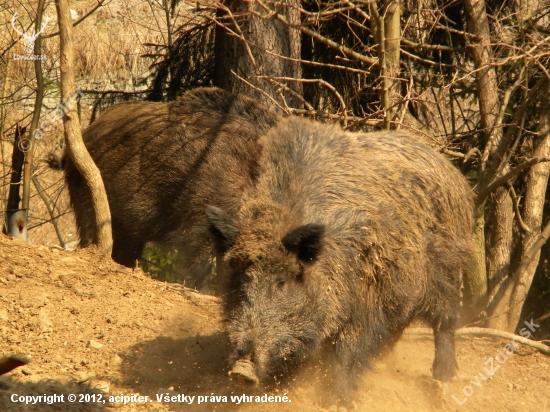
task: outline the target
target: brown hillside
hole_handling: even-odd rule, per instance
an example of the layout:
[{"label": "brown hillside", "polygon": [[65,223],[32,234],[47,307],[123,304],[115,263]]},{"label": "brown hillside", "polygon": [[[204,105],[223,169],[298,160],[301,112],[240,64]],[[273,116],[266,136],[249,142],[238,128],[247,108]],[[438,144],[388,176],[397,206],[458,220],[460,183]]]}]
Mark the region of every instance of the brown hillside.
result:
[{"label": "brown hillside", "polygon": [[[11,378],[21,381],[36,381],[47,378],[90,382],[109,391],[109,395],[140,394],[152,397],[151,402],[120,405],[120,411],[184,411],[231,411],[242,410],[313,411],[326,410],[322,376],[326,371],[321,360],[302,372],[287,393],[290,403],[249,403],[238,405],[231,402],[231,395],[243,395],[243,389],[233,385],[227,377],[226,348],[220,321],[220,308],[216,298],[197,294],[176,285],[152,280],[141,272],[124,268],[90,250],[68,252],[43,246],[31,246],[0,235],[0,350],[3,354],[24,353],[33,356],[31,364],[11,372]],[[434,355],[432,339],[406,336],[389,355],[375,365],[374,370],[366,373],[359,394],[358,411],[426,411],[449,410],[480,411],[550,411],[550,359],[524,345],[506,360],[489,380],[479,379],[479,386],[469,381],[489,366],[487,359],[496,357],[507,341],[468,337],[457,338],[458,358],[462,378],[452,384],[451,393],[444,396],[429,372]],[[192,406],[182,402],[158,403],[156,393],[175,395],[196,396]],[[451,398],[464,399],[463,388],[469,384],[474,392],[461,407]],[[211,402],[210,395],[227,396],[227,402]],[[198,396],[205,396],[209,402],[197,405]],[[262,392],[248,393],[262,396]]]}]

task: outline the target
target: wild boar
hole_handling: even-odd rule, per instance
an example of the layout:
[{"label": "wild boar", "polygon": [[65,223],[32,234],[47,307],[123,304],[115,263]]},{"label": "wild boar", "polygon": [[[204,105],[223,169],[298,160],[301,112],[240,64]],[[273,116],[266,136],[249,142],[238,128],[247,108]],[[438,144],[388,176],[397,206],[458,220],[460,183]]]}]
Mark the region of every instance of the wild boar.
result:
[{"label": "wild boar", "polygon": [[[202,88],[188,92],[175,101],[167,103],[131,102],[118,104],[104,113],[83,132],[84,141],[103,178],[111,212],[114,243],[112,257],[116,261],[131,268],[140,257],[147,241],[173,245],[183,257],[183,265],[190,275],[187,280],[189,286],[203,287],[210,271],[212,244],[206,232],[204,209],[207,204],[217,205],[230,213],[237,212],[244,187],[255,176],[257,160],[261,152],[258,139],[277,122],[278,116],[268,109],[243,96],[232,94],[216,88]],[[80,247],[86,247],[97,239],[90,191],[70,158],[66,156],[63,160],[70,197],[80,237]]]},{"label": "wild boar", "polygon": [[210,232],[228,270],[224,301],[226,326],[231,347],[232,377],[243,382],[273,384],[292,376],[299,366],[326,346],[334,358],[335,394],[341,403],[349,402],[359,371],[396,341],[414,317],[419,317],[431,324],[435,337],[434,377],[444,383],[450,381],[456,371],[454,339],[462,275],[469,269],[473,251],[473,194],[466,180],[450,162],[406,132],[396,131],[356,134],[346,132],[337,127],[315,123],[297,118],[289,118],[278,123],[261,141],[263,149],[258,168],[258,180],[244,191],[242,205],[237,214],[214,205],[206,209]]}]

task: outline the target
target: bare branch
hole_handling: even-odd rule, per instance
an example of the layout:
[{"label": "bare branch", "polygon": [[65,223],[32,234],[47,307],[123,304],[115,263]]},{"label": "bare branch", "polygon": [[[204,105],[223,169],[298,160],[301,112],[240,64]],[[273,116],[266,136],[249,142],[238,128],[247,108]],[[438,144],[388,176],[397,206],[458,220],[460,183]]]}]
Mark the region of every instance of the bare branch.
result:
[{"label": "bare branch", "polygon": [[535,322],[537,322],[550,318],[550,312],[544,315],[539,317],[540,318],[535,319]]},{"label": "bare branch", "polygon": [[266,80],[273,79],[273,80],[293,82],[310,83],[317,83],[322,85],[332,91],[336,97],[339,101],[341,106],[342,112],[345,117],[346,109],[346,105],[342,96],[338,92],[334,86],[327,82],[321,79],[298,79],[286,77],[266,76],[253,76],[256,78]]},{"label": "bare branch", "polygon": [[[429,65],[432,66],[444,67],[449,68],[453,68],[462,71],[466,72],[464,69],[457,66],[433,61],[425,59],[424,59],[409,52],[401,48],[401,52],[405,55],[413,59]],[[467,72],[469,75],[473,73],[471,72]]]},{"label": "bare branch", "polygon": [[[347,47],[337,43],[306,27],[299,25],[293,25],[288,22],[284,16],[276,12],[272,12],[266,16],[259,16],[263,18],[275,17],[287,26],[299,29],[303,33],[332,48],[339,51],[344,54],[357,60],[373,66],[378,64],[378,59],[369,57],[356,52]],[[270,10],[261,0],[257,0],[257,3],[265,9]]]},{"label": "bare branch", "polygon": [[[97,0],[98,4],[96,5],[90,10],[86,13],[74,23],[72,24],[73,28],[80,24],[82,22],[95,12],[96,10],[104,5],[108,4],[110,4],[105,2],[108,0]],[[43,39],[57,36],[61,33],[59,31],[41,36]]]},{"label": "bare branch", "polygon": [[464,159],[465,157],[466,156],[462,153],[453,151],[447,149],[443,149],[442,152],[443,153],[449,156],[457,158]]},{"label": "bare branch", "polygon": [[225,25],[220,23],[218,20],[207,15],[205,17],[219,26],[223,28],[227,31],[232,35],[240,39],[244,45],[253,67],[257,70],[257,65],[252,52],[250,48],[249,42],[244,36],[233,14],[229,8],[225,6],[220,2],[218,7],[228,14],[235,28],[236,32],[231,29]]},{"label": "bare branch", "polygon": [[[523,67],[516,81],[512,86],[507,89],[502,99],[502,102],[499,114],[495,122],[495,128],[500,127],[503,123],[504,118],[509,101],[512,94],[521,83],[524,79],[523,77],[525,66]],[[493,132],[490,136],[489,140],[485,146],[484,151],[482,156],[481,169],[484,170],[489,157],[489,152],[495,135]]]},{"label": "bare branch", "polygon": [[468,151],[464,156],[463,163],[467,162],[471,156],[472,157],[474,154],[477,155],[480,159],[482,154],[481,151],[476,147],[469,149]]},{"label": "bare branch", "polygon": [[[321,119],[335,120],[344,122],[344,117],[345,116],[325,112],[323,111],[316,110],[294,109],[290,109],[291,113],[297,115],[302,115],[314,117]],[[368,118],[363,118],[352,116],[346,116],[345,119],[348,121],[352,121],[354,125],[363,124],[376,127],[381,127],[381,120],[376,120]]]},{"label": "bare branch", "polygon": [[477,205],[481,205],[487,196],[495,190],[526,169],[538,163],[550,161],[550,157],[545,156],[541,157],[533,158],[517,166],[509,172],[499,178],[492,183],[482,191],[478,193],[476,203]]},{"label": "bare branch", "polygon": [[289,114],[287,110],[282,106],[271,96],[263,90],[255,86],[237,74],[232,70],[231,69],[231,74],[235,76],[236,78],[244,83],[248,86],[260,93],[264,95],[269,99],[277,106],[278,106],[281,111],[286,113]]},{"label": "bare branch", "polygon": [[463,52],[468,49],[461,47],[453,47],[441,45],[422,44],[416,43],[412,41],[405,38],[401,38],[401,43],[408,47],[423,49],[443,51],[458,52]]},{"label": "bare branch", "polygon": [[509,190],[510,194],[513,204],[515,215],[517,219],[519,225],[522,230],[526,233],[530,233],[532,232],[530,228],[525,224],[522,218],[519,208],[519,198],[518,198],[514,189],[511,183],[509,181],[505,183],[505,184]]},{"label": "bare branch", "polygon": [[273,52],[269,50],[263,50],[265,53],[280,59],[291,61],[303,64],[321,67],[331,68],[340,70],[344,70],[352,73],[356,73],[360,74],[365,75],[369,74],[369,71],[365,70],[358,69],[351,67],[333,64],[313,61],[306,60],[293,58],[279,54]]},{"label": "bare branch", "polygon": [[[302,103],[308,110],[314,110],[313,106],[308,102],[299,94],[297,93],[286,85],[286,84],[279,82],[268,76],[266,76],[268,81],[275,85],[279,88],[287,92],[292,95],[292,97],[296,99]],[[288,107],[289,111],[292,109]],[[284,101],[286,105],[286,103],[283,98],[283,103]]]},{"label": "bare branch", "polygon": [[493,155],[494,159],[491,164],[489,169],[477,187],[478,193],[478,205],[482,203],[479,199],[484,199],[492,191],[487,191],[489,184],[497,174],[504,162],[504,155],[510,144],[517,128],[525,114],[529,106],[533,101],[540,88],[544,85],[547,80],[546,77],[541,77],[533,87],[528,92],[526,97],[515,112],[513,122],[506,131]]},{"label": "bare branch", "polygon": [[66,250],[66,245],[64,241],[58,226],[56,217],[55,217],[53,209],[50,202],[46,196],[42,187],[37,177],[33,175],[32,181],[37,191],[44,203],[50,216],[52,225],[53,225],[57,236],[61,246]]}]

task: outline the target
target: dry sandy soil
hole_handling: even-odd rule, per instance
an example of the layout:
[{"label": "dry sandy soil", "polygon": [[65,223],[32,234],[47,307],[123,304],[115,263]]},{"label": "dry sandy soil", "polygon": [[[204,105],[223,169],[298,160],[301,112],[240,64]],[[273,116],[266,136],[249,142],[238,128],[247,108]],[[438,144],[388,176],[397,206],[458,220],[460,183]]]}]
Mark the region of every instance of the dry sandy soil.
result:
[{"label": "dry sandy soil", "polygon": [[[319,360],[310,369],[304,369],[287,390],[288,403],[231,403],[231,396],[243,395],[244,389],[234,386],[227,376],[226,341],[220,321],[220,308],[216,298],[195,294],[177,285],[154,281],[138,270],[134,271],[122,267],[90,250],[68,252],[43,246],[31,246],[0,235],[0,352],[4,354],[23,353],[32,355],[31,363],[10,373],[12,379],[23,382],[52,378],[64,381],[78,381],[100,387],[111,395],[148,394],[152,402],[113,405],[120,411],[273,411],[327,411],[322,383],[325,372],[323,362]],[[357,410],[364,411],[550,411],[550,358],[523,345],[503,362],[490,379],[480,378],[490,358],[495,359],[507,341],[473,337],[457,337],[457,354],[461,377],[451,385],[450,393],[444,394],[431,376],[430,369],[433,357],[433,341],[430,336],[420,337],[405,335],[391,352],[364,374],[358,395]],[[193,404],[157,402],[156,394],[195,396]],[[211,394],[220,397],[227,396],[227,402],[211,402]],[[209,402],[197,405],[198,396],[204,396]]]}]

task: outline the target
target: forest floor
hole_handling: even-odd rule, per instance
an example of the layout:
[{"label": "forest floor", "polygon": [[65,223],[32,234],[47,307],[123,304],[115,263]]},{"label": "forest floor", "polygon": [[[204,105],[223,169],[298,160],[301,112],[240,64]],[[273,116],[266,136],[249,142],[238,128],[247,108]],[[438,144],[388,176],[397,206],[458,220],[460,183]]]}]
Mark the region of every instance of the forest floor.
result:
[{"label": "forest floor", "polygon": [[[147,402],[115,403],[116,411],[327,411],[323,379],[322,359],[309,368],[304,368],[286,392],[276,393],[287,403],[245,402],[238,405],[230,396],[243,396],[244,389],[233,385],[228,376],[226,340],[221,322],[220,306],[216,298],[191,292],[178,285],[153,280],[138,270],[125,269],[91,250],[68,252],[54,248],[28,245],[0,234],[0,354],[22,353],[32,355],[32,362],[8,374],[16,381],[23,382],[52,378],[62,381],[78,381],[100,387],[112,396],[138,394],[150,396]],[[524,345],[505,359],[500,354],[508,340],[457,336],[457,359],[460,369],[460,378],[451,384],[451,392],[444,395],[430,371],[434,353],[432,337],[405,335],[388,355],[374,364],[373,370],[364,373],[357,396],[357,411],[550,411],[550,358]],[[186,395],[185,402],[157,402],[157,394]],[[482,379],[491,366],[491,358],[495,374],[488,380]],[[262,390],[248,395],[262,396]],[[195,396],[190,406],[188,396]]]}]

